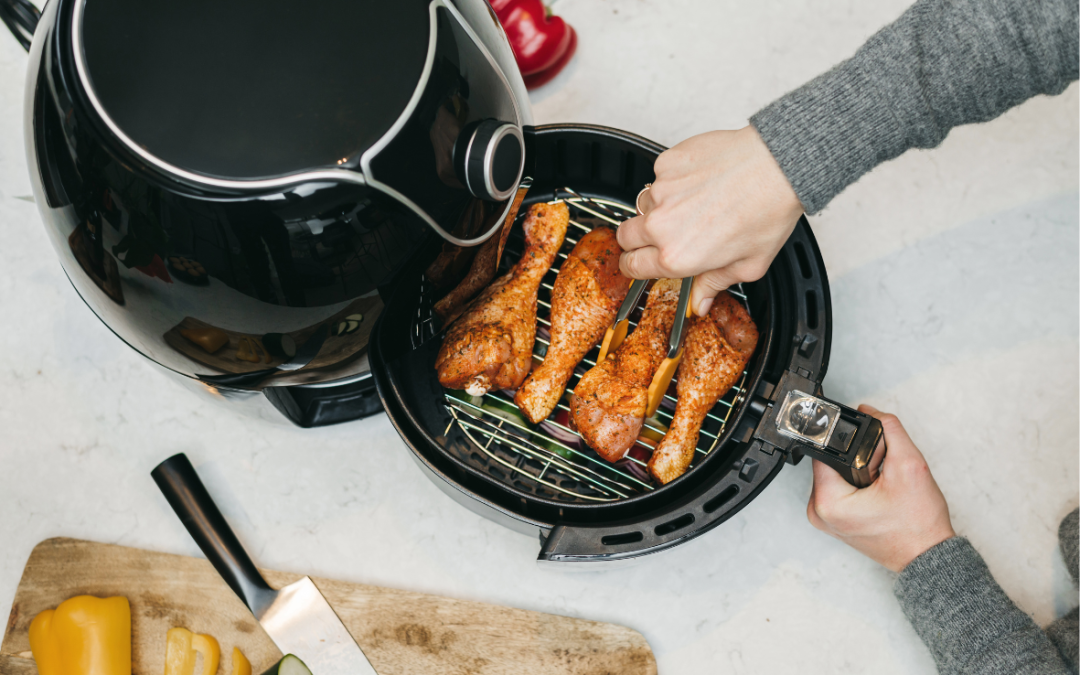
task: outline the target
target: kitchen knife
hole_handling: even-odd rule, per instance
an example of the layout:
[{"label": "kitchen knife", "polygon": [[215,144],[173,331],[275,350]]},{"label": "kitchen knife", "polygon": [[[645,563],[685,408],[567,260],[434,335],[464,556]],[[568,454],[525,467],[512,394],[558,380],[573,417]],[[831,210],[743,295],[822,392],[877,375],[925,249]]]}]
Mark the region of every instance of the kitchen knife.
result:
[{"label": "kitchen knife", "polygon": [[317,356],[329,334],[329,329],[327,325],[323,324],[313,332],[303,344],[297,349],[296,353],[290,360],[275,367],[244,373],[217,375],[200,375],[199,380],[212,385],[250,387],[260,383],[267,377],[279,372],[289,372],[297,370],[306,366]]},{"label": "kitchen knife", "polygon": [[322,594],[308,576],[278,590],[271,589],[260,574],[210,497],[186,455],[180,452],[160,464],[150,473],[173,509],[198,545],[226,582],[247,606],[283,654],[294,654],[306,664],[314,675],[377,675],[362,651]]}]

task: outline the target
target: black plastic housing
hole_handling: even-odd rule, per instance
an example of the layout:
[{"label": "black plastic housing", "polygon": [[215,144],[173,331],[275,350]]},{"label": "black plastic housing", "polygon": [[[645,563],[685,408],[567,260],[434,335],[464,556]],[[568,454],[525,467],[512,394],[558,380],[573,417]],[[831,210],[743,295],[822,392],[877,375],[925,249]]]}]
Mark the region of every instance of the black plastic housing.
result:
[{"label": "black plastic housing", "polygon": [[[406,336],[416,309],[422,260],[399,278],[371,342],[373,370],[384,409],[426,473],[445,491],[465,506],[521,531],[541,532],[541,562],[594,562],[638,557],[677,545],[717,526],[749,503],[777,474],[790,454],[753,437],[769,406],[748,404],[750,397],[739,402],[717,447],[698,465],[682,477],[651,492],[608,503],[565,503],[522,491],[464,461],[454,444],[471,442],[458,437],[442,404],[443,392],[433,372],[439,337],[414,350]],[[800,369],[820,382],[827,364],[831,327],[827,278],[808,223],[803,218],[764,279],[744,287],[762,338],[749,367],[748,391],[772,391],[790,369]],[[652,164],[663,147],[631,134],[607,128],[578,125],[541,126],[526,134],[529,174],[535,180],[524,205],[552,199],[558,188],[569,186],[581,194],[633,204],[640,187],[653,179]]]},{"label": "black plastic housing", "polygon": [[263,393],[275,408],[296,425],[305,428],[331,425],[363,418],[382,412],[382,408],[373,377],[369,376],[340,384],[330,383],[323,385],[308,386],[272,387],[264,389]]},{"label": "black plastic housing", "polygon": [[[139,3],[131,0],[54,0],[43,11],[30,50],[24,120],[27,151],[35,197],[47,233],[69,279],[89,308],[124,342],[168,371],[206,383],[206,392],[328,382],[357,375],[368,343],[368,329],[330,336],[321,358],[297,374],[214,382],[209,378],[277,367],[269,360],[248,366],[239,355],[239,340],[289,332],[298,344],[320,326],[357,311],[375,320],[374,304],[406,262],[442,235],[472,241],[497,228],[507,204],[485,203],[470,194],[453,176],[452,151],[457,132],[470,121],[494,118],[516,127],[532,118],[512,52],[488,4],[479,0],[352,4],[338,0],[319,7],[246,1],[220,9]],[[302,425],[345,420],[343,398],[332,404],[325,394],[275,392],[268,398]],[[228,346],[205,353],[182,332],[211,329],[229,332]],[[464,217],[483,204],[484,218]],[[359,409],[371,409],[370,395]]]}]

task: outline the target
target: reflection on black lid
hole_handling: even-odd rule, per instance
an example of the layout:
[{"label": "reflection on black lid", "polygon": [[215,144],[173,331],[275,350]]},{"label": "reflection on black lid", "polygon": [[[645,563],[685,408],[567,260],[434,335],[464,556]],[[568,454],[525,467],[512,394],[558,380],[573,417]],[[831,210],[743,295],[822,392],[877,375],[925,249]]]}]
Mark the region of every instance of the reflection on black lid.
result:
[{"label": "reflection on black lid", "polygon": [[182,3],[139,0],[94,0],[85,5],[83,37],[87,68],[93,89],[108,114],[126,135],[163,161],[194,173],[237,180],[273,177],[315,168],[355,164],[359,155],[387,131],[404,110],[420,79],[430,36],[428,2],[421,0],[313,0],[309,2],[270,0],[195,1]]}]

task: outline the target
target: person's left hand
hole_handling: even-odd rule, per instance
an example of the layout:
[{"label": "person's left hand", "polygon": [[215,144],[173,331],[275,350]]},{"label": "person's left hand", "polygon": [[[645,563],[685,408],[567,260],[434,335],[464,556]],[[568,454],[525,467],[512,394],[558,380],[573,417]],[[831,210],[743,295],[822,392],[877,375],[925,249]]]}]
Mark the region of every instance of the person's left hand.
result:
[{"label": "person's left hand", "polygon": [[661,154],[655,162],[656,181],[641,197],[641,207],[645,215],[629,219],[618,227],[618,241],[624,251],[619,262],[624,275],[636,279],[696,277],[692,292],[691,306],[696,314],[704,317],[717,293],[736,283],[754,281],[763,276],[791,233],[804,209],[774,157],[751,125],[737,131],[714,131],[689,138]]},{"label": "person's left hand", "polygon": [[841,540],[894,572],[900,572],[914,559],[937,544],[954,536],[946,500],[934,479],[923,456],[895,415],[880,412],[863,404],[858,409],[881,420],[887,448],[879,478],[867,488],[858,489],[849,484],[833,469],[817,460],[813,462],[814,483],[807,507],[807,516],[814,527]]}]

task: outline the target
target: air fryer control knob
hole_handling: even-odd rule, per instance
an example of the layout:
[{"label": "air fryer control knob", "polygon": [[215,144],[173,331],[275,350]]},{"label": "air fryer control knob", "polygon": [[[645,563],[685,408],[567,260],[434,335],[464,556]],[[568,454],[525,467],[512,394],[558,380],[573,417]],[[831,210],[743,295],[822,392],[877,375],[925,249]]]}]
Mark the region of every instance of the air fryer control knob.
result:
[{"label": "air fryer control knob", "polygon": [[492,201],[504,201],[513,194],[520,180],[524,164],[524,142],[521,130],[517,125],[493,119],[488,119],[467,126],[463,131],[455,148],[455,168],[459,178],[473,195],[481,199]]}]

